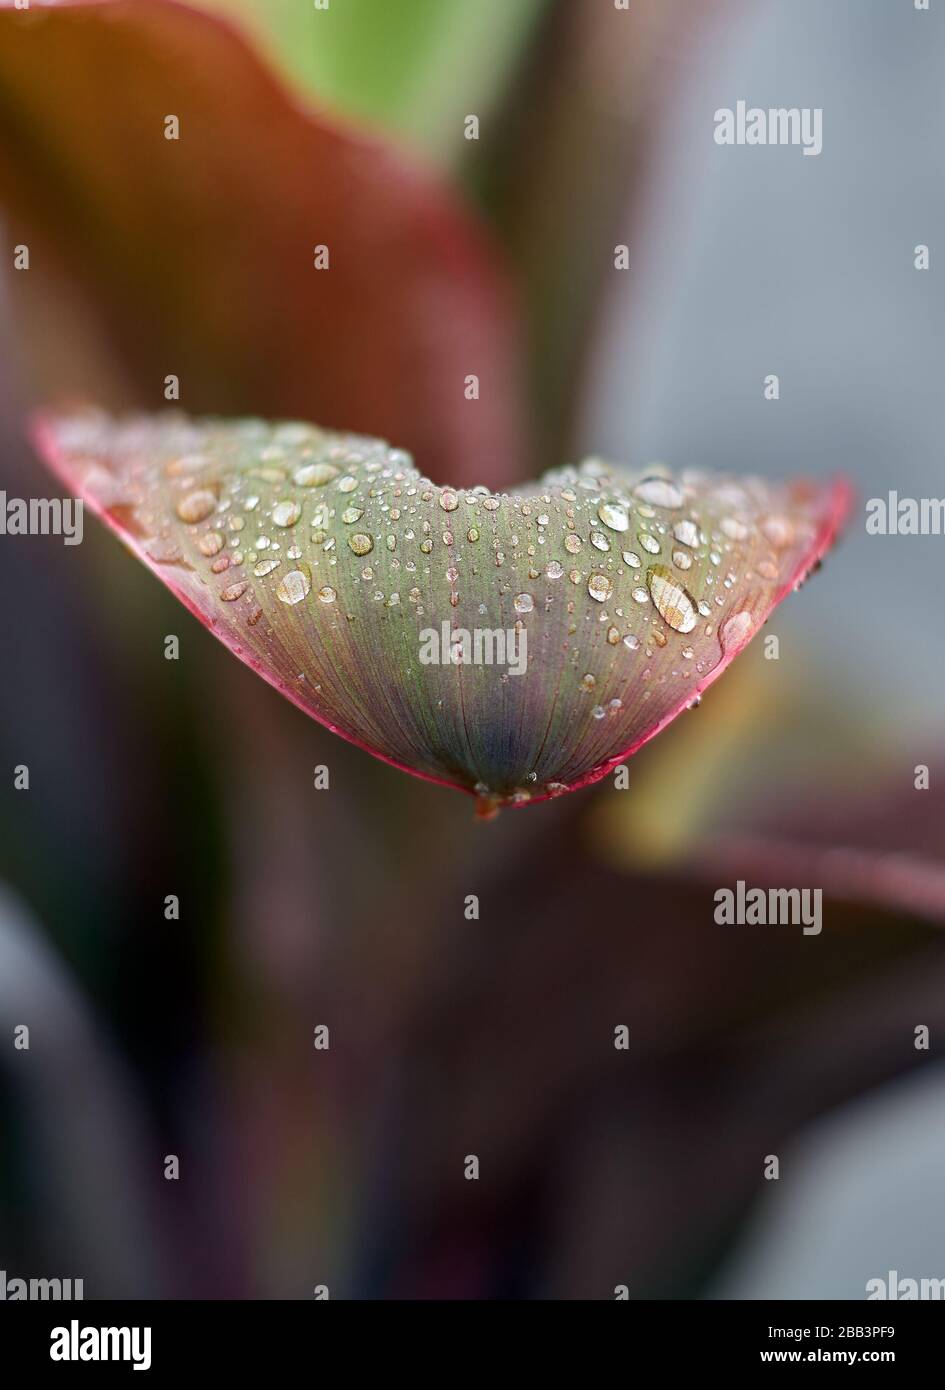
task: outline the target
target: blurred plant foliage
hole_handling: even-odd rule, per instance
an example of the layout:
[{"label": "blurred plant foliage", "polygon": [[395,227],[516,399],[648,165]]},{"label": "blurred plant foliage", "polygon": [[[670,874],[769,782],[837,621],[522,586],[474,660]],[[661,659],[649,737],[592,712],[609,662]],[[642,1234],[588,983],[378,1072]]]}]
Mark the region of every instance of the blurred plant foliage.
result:
[{"label": "blurred plant foliage", "polygon": [[370,123],[402,137],[437,159],[455,163],[462,151],[464,115],[474,113],[481,117],[500,99],[550,0],[477,0],[472,4],[451,0],[323,0],[327,9],[305,0],[208,0],[207,7],[224,13],[244,26],[290,79],[308,95],[338,114]]}]

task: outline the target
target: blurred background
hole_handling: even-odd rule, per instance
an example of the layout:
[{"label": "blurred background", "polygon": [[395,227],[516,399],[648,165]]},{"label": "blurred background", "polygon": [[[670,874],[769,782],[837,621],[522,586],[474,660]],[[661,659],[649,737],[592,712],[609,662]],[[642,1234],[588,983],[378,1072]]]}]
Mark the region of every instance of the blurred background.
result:
[{"label": "blurred background", "polygon": [[[859,495],[846,537],[823,571],[773,615],[779,661],[754,643],[701,705],[633,758],[626,792],[609,783],[479,825],[466,798],[399,774],[326,733],[232,659],[90,516],[81,547],[50,537],[0,537],[5,636],[0,712],[0,1268],[20,1277],[84,1277],[86,1297],[237,1298],[432,1298],[646,1298],[859,1298],[875,1276],[945,1277],[945,1067],[945,820],[940,537],[866,536],[867,497],[942,495],[943,306],[935,240],[945,207],[935,156],[945,134],[945,17],[905,0],[636,0],[626,10],[611,0],[331,0],[215,0],[203,10],[144,0],[0,10],[0,484],[12,498],[59,495],[25,443],[24,418],[39,402],[81,399],[158,410],[173,373],[184,410],[292,417],[388,436],[437,481],[502,486],[588,454],[773,475],[847,473]],[[714,112],[746,103],[823,108],[823,153],[716,146]],[[824,929],[717,926],[713,892],[736,881],[824,888]],[[311,246],[325,242],[338,272],[316,279]],[[462,399],[466,371],[482,373],[481,400]],[[330,793],[311,788],[317,764],[331,768]],[[163,659],[168,633],[181,636],[181,660]],[[767,374],[780,376],[780,400],[763,399]],[[166,115],[179,115],[180,140],[164,139]],[[916,245],[930,246],[930,269],[914,269]]]}]

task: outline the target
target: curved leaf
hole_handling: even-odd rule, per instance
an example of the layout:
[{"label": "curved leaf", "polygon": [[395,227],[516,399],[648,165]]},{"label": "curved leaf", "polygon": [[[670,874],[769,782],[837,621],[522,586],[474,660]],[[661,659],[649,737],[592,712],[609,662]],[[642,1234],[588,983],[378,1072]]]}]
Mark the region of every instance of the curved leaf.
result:
[{"label": "curved leaf", "polygon": [[337,434],[299,423],[191,421],[182,416],[143,417],[116,423],[97,413],[43,420],[36,429],[39,447],[56,471],[116,528],[133,550],[234,652],[307,712],[344,737],[405,770],[476,793],[485,807],[538,800],[595,781],[688,707],[752,637],[775,604],[803,579],[832,540],[849,501],[846,484],[769,486],[761,482],[659,472],[637,476],[594,459],[506,495],[437,486],[414,470],[408,455],[377,440]]},{"label": "curved leaf", "polygon": [[[0,0],[0,204],[12,243],[30,247],[30,272],[15,276],[21,330],[27,339],[61,260],[106,326],[139,393],[134,404],[163,405],[166,375],[178,377],[181,403],[192,411],[310,415],[398,438],[439,472],[468,482],[486,466],[494,483],[521,468],[522,434],[508,287],[482,231],[447,189],[379,142],[298,107],[236,29],[218,18],[167,0],[78,0],[21,11]],[[60,351],[45,394],[83,390],[84,344],[70,341]],[[479,399],[466,400],[465,381],[471,373],[479,378]],[[178,118],[177,138],[165,138],[168,116]]]}]

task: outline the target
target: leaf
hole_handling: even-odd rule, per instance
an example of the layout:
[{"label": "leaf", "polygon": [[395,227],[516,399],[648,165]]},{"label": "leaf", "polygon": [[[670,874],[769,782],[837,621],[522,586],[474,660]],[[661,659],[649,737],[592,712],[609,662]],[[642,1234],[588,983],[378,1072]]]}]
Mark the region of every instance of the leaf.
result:
[{"label": "leaf", "polygon": [[598,780],[695,701],[755,633],[775,604],[805,577],[832,540],[849,502],[846,484],[768,486],[756,479],[711,479],[695,473],[634,475],[596,460],[552,474],[512,495],[437,486],[416,472],[407,454],[373,439],[336,434],[300,423],[193,421],[172,414],[114,423],[99,413],[44,419],[35,430],[39,449],[61,477],[112,524],[131,548],[239,656],[308,713],[344,737],[402,769],[476,793],[484,808],[537,800]]},{"label": "leaf", "polygon": [[[135,404],[163,405],[166,375],[179,378],[181,404],[191,411],[312,416],[401,439],[434,469],[466,483],[487,468],[490,482],[513,475],[521,460],[521,424],[508,287],[482,231],[445,188],[384,145],[298,107],[231,25],[186,6],[155,0],[101,0],[16,11],[0,0],[0,203],[12,244],[30,246],[30,271],[15,276],[21,331],[28,342],[60,260],[80,284],[135,382]],[[62,343],[46,395],[82,390],[86,340]],[[179,139],[165,139],[165,117],[179,119]],[[469,374],[479,377],[479,399],[464,396]],[[316,268],[315,247],[327,247],[328,269]]]},{"label": "leaf", "polygon": [[522,48],[550,0],[478,0],[475,5],[444,5],[441,0],[398,0],[395,5],[378,5],[377,0],[347,0],[323,10],[292,0],[213,0],[210,7],[239,16],[266,44],[283,67],[333,109],[357,119],[379,124],[437,155],[456,159],[463,146],[463,117],[471,111],[487,118],[518,69]]}]

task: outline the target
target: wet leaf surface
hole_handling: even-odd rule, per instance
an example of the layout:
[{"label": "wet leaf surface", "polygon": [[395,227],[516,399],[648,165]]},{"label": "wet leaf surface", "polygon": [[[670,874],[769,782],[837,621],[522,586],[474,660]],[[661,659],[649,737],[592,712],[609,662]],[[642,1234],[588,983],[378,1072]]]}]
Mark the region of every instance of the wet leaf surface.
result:
[{"label": "wet leaf surface", "polygon": [[690,705],[752,637],[775,603],[804,578],[834,536],[847,502],[845,485],[796,484],[773,489],[757,480],[711,479],[694,473],[633,475],[597,460],[554,473],[512,495],[441,487],[420,476],[405,453],[376,440],[335,434],[301,423],[190,421],[181,416],[141,417],[116,424],[98,413],[46,420],[37,429],[38,446],[61,476],[116,528],[135,552],[240,657],[307,712],[339,734],[403,769],[476,793],[483,808],[543,799],[601,777]]}]

